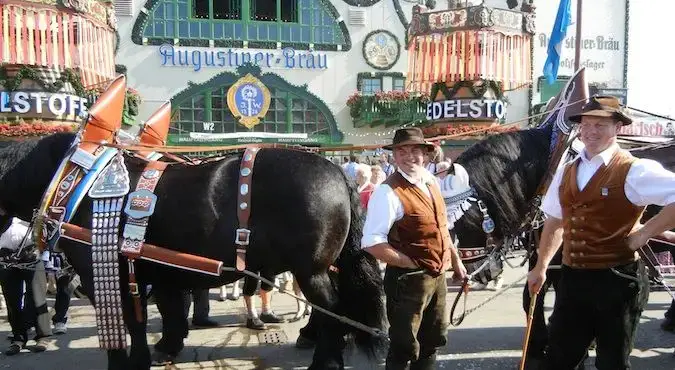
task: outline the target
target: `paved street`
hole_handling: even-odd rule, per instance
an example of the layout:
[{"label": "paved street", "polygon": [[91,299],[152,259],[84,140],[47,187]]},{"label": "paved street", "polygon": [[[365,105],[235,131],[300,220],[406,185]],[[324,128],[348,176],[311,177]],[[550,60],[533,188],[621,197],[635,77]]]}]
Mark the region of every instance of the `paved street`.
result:
[{"label": "paved street", "polygon": [[[243,302],[218,302],[216,288],[212,291],[211,316],[224,326],[216,329],[191,331],[184,351],[173,368],[178,369],[303,369],[310,363],[312,352],[298,350],[292,347],[299,330],[305,322],[277,325],[271,328],[283,331],[289,340],[287,344],[267,344],[261,343],[256,332],[244,328]],[[460,327],[452,329],[449,336],[450,343],[442,352],[439,368],[475,370],[517,369],[524,330],[524,315],[521,308],[522,282],[468,317]],[[14,357],[0,356],[0,367],[18,369],[106,369],[106,354],[97,348],[95,322],[93,310],[84,300],[75,300],[71,308],[68,334],[53,338],[47,352],[35,354],[26,351]],[[672,354],[675,343],[675,334],[664,333],[658,326],[670,301],[666,292],[654,292],[651,296],[649,305],[643,316],[632,361],[635,369],[661,370],[675,368],[675,358]],[[295,307],[294,301],[285,295],[275,294],[273,304],[277,313],[290,315]],[[160,319],[154,304],[151,308],[148,339],[152,344],[159,339]],[[357,354],[346,354],[346,361],[352,369],[383,368],[377,364],[370,364]],[[472,307],[495,292],[488,290],[470,293],[468,306]],[[505,285],[520,278],[525,270],[511,270],[506,272]],[[3,321],[0,325],[0,334],[4,339],[10,329],[2,311]],[[554,295],[547,296],[547,309],[550,313]],[[454,299],[454,294],[450,294],[448,299]]]}]

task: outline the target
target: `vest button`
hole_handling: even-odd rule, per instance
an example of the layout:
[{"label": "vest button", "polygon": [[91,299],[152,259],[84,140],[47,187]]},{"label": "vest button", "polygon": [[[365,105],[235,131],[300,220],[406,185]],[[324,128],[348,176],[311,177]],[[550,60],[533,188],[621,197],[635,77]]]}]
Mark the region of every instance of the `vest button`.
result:
[{"label": "vest button", "polygon": [[576,233],[576,229],[571,229],[571,233],[574,234]]},{"label": "vest button", "polygon": [[584,255],[581,251],[579,254],[579,257],[583,257]]},{"label": "vest button", "polygon": [[570,253],[570,257],[576,257],[576,254],[574,253]]},{"label": "vest button", "polygon": [[581,242],[582,245],[586,245],[586,241],[584,240],[582,241]]},{"label": "vest button", "polygon": [[572,222],[576,222],[577,218],[576,217],[572,217],[571,220]]},{"label": "vest button", "polygon": [[585,217],[583,215],[581,218],[580,216],[580,221],[585,221]]}]

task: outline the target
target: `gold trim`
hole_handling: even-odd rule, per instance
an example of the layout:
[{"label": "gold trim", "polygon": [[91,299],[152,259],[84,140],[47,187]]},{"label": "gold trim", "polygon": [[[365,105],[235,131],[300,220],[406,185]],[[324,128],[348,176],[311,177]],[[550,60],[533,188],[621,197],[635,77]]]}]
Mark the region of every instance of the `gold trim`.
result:
[{"label": "gold trim", "polygon": [[[261,119],[264,118],[269,108],[271,101],[271,93],[263,83],[250,73],[237,81],[228,89],[227,96],[227,104],[234,117],[244,126],[250,129],[259,124]],[[244,116],[236,105],[235,98],[235,94],[238,88],[245,84],[251,84],[257,86],[262,91],[263,97],[263,103],[260,111],[257,115],[251,116]]]}]

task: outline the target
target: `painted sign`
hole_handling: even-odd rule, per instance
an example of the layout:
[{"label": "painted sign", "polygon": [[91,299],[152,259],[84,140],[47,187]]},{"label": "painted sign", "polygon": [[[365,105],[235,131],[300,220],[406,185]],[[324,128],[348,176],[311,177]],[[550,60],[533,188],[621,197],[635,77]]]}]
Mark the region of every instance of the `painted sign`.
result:
[{"label": "painted sign", "polygon": [[454,99],[450,100],[431,102],[427,104],[426,115],[427,120],[479,120],[483,121],[488,120],[500,120],[505,118],[506,108],[504,102],[500,100],[482,99]]},{"label": "painted sign", "polygon": [[[626,11],[626,0],[595,0],[583,2],[583,11],[585,15],[582,26],[581,53],[580,67],[586,67],[586,78],[589,84],[594,83],[606,88],[623,88],[626,44],[625,35],[627,22]],[[536,12],[536,33],[533,37],[534,49],[534,57],[533,66],[535,79],[541,75],[546,58],[549,38],[557,13],[559,1],[541,0],[535,0]],[[570,76],[574,74],[575,47],[576,1],[571,2],[572,26],[568,28],[567,35],[562,44],[562,51],[559,70],[559,76]]]},{"label": "painted sign", "polygon": [[226,145],[268,143],[301,144],[328,144],[333,142],[329,135],[315,135],[309,136],[306,134],[287,134],[267,133],[259,132],[214,134],[208,133],[191,132],[187,135],[183,134],[169,134],[168,139],[168,143],[174,145],[184,145],[188,144],[201,145]]},{"label": "painted sign", "polygon": [[18,91],[10,92],[2,91],[0,94],[0,114],[28,114],[29,112],[39,114],[50,114],[56,116],[82,116],[87,114],[87,99],[76,95],[38,92],[30,92]]},{"label": "painted sign", "polygon": [[227,104],[235,119],[238,119],[241,124],[250,129],[259,123],[260,119],[264,118],[269,108],[271,100],[271,94],[265,85],[259,80],[251,74],[247,74],[232,85],[229,89],[227,95]]},{"label": "painted sign", "polygon": [[192,67],[196,72],[205,67],[232,69],[247,63],[252,64],[264,69],[289,69],[324,70],[328,68],[326,53],[296,50],[289,47],[274,51],[253,51],[249,49],[219,49],[207,48],[191,49],[183,47],[178,47],[168,44],[163,44],[158,49],[162,66],[181,67]]},{"label": "painted sign", "polygon": [[634,120],[631,125],[622,126],[619,131],[619,135],[639,136],[660,137],[671,137],[675,136],[675,121],[659,120]]}]

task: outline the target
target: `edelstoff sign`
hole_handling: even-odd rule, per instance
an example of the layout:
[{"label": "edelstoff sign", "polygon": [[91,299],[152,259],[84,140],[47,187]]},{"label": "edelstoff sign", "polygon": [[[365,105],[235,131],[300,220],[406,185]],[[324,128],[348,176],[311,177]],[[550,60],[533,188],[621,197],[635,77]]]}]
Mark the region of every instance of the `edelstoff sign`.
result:
[{"label": "edelstoff sign", "polygon": [[87,111],[86,103],[87,99],[75,95],[65,94],[37,92],[26,92],[22,91],[14,92],[6,92],[4,91],[0,93],[0,114],[25,114],[32,112],[38,114],[49,113],[55,116],[77,116],[86,115]]},{"label": "edelstoff sign", "polygon": [[442,101],[432,102],[428,103],[426,111],[426,117],[428,121],[437,120],[500,120],[505,117],[506,109],[504,102],[500,100],[482,99],[453,99]]},{"label": "edelstoff sign", "polygon": [[326,53],[307,51],[300,51],[289,47],[276,51],[251,51],[251,49],[238,49],[230,48],[224,49],[204,48],[192,49],[181,47],[175,47],[169,44],[163,44],[158,49],[162,66],[181,67],[192,67],[194,71],[199,71],[206,67],[229,69],[233,69],[244,64],[252,64],[264,69],[278,69],[323,70],[328,68]]},{"label": "edelstoff sign", "polygon": [[[624,73],[626,42],[626,0],[594,0],[583,2],[583,11],[586,16],[583,20],[582,29],[580,67],[586,67],[586,78],[589,83],[595,83],[611,88],[624,88]],[[542,70],[547,57],[547,49],[552,28],[558,11],[559,1],[543,0],[535,0],[536,12],[536,33],[533,37],[534,51],[533,69],[535,79],[543,74]],[[574,75],[576,33],[575,32],[577,0],[571,2],[572,25],[568,28],[567,35],[562,44],[561,60],[558,72],[559,76],[570,76]]]}]

